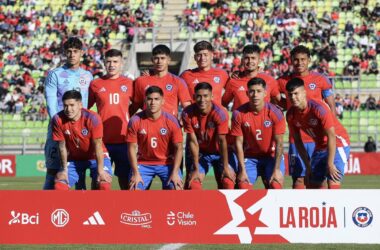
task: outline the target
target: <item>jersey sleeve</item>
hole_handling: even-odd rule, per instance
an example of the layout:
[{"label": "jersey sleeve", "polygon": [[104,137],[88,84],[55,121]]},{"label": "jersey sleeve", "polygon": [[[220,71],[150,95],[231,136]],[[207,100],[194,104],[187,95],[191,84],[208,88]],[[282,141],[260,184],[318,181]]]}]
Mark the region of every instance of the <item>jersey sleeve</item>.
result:
[{"label": "jersey sleeve", "polygon": [[217,118],[217,133],[220,135],[224,135],[228,134],[229,130],[228,124],[229,116],[228,118],[228,113],[225,109],[221,109],[218,113]]},{"label": "jersey sleeve", "polygon": [[229,77],[228,73],[227,72],[223,70],[222,76],[222,80],[221,82],[223,86],[224,89],[228,81]]},{"label": "jersey sleeve", "polygon": [[334,122],[333,117],[331,112],[327,107],[323,107],[321,104],[318,108],[317,112],[317,117],[320,119],[323,129],[328,129],[332,127],[334,127]]},{"label": "jersey sleeve", "polygon": [[50,71],[45,81],[45,94],[47,105],[47,107],[48,113],[51,118],[55,116],[58,112],[58,100],[57,96],[58,86],[58,78],[55,72],[54,71]]},{"label": "jersey sleeve", "polygon": [[294,126],[293,122],[294,116],[292,111],[294,110],[290,109],[286,114],[286,118],[289,130],[289,133],[292,134],[295,132],[299,132],[301,130],[298,127]]},{"label": "jersey sleeve", "polygon": [[277,81],[278,80],[273,79],[275,78],[270,78],[270,80],[271,90],[269,94],[271,98],[273,98],[277,97],[280,93],[279,89],[279,85]]},{"label": "jersey sleeve", "polygon": [[65,140],[63,132],[61,128],[61,123],[60,119],[58,115],[55,115],[52,120],[52,130],[53,140],[56,141],[63,141]]},{"label": "jersey sleeve", "polygon": [[183,111],[181,116],[184,128],[184,132],[187,133],[194,133],[194,130],[191,124],[191,119],[189,114],[187,110],[185,110]]},{"label": "jersey sleeve", "polygon": [[138,118],[135,114],[130,120],[128,124],[127,135],[127,142],[133,143],[137,143],[137,139],[138,123]]},{"label": "jersey sleeve", "polygon": [[277,80],[278,88],[279,92],[282,93],[286,94],[286,83],[287,83],[286,79],[282,78],[278,78]]},{"label": "jersey sleeve", "polygon": [[94,104],[96,103],[95,90],[95,85],[93,81],[90,85],[89,90],[88,106],[88,109],[91,109]]},{"label": "jersey sleeve", "polygon": [[191,96],[190,98],[189,90],[184,80],[180,78],[176,78],[178,86],[179,94],[178,92],[179,99],[182,105],[182,107],[185,102],[191,102],[192,100]]},{"label": "jersey sleeve", "polygon": [[280,110],[276,110],[278,111],[275,111],[275,118],[273,119],[274,121],[274,134],[277,135],[284,134],[286,130],[286,126],[285,119],[281,111]]},{"label": "jersey sleeve", "polygon": [[91,114],[91,119],[92,139],[96,139],[104,137],[103,136],[103,126],[102,121],[99,115],[95,114]]},{"label": "jersey sleeve", "polygon": [[231,130],[230,134],[234,136],[243,136],[243,133],[241,127],[241,115],[239,111],[237,110],[235,110],[232,115],[232,121]]},{"label": "jersey sleeve", "polygon": [[136,79],[134,83],[134,92],[133,101],[137,108],[143,108],[144,99],[143,86],[143,81],[141,77],[140,77]]},{"label": "jersey sleeve", "polygon": [[319,79],[319,80],[321,84],[322,94],[323,98],[326,98],[332,95],[333,95],[332,84],[330,80],[325,76],[321,75]]},{"label": "jersey sleeve", "polygon": [[227,105],[233,100],[233,82],[231,78],[230,81],[229,79],[226,85],[225,90],[225,91],[222,98],[222,104],[226,106]]},{"label": "jersey sleeve", "polygon": [[182,131],[178,122],[178,121],[176,122],[172,122],[171,125],[172,132],[171,135],[171,140],[174,144],[178,143],[182,143],[183,142],[183,138]]}]

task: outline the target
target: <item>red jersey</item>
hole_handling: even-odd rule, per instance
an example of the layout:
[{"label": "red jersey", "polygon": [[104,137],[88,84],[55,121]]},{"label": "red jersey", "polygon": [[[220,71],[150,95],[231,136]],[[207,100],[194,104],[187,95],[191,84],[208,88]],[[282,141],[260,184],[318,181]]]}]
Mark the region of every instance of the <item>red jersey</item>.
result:
[{"label": "red jersey", "polygon": [[111,144],[126,143],[126,135],[129,118],[129,104],[133,94],[133,81],[126,77],[122,76],[116,79],[109,79],[99,78],[95,80],[90,84],[89,93],[89,109],[96,103],[99,114],[103,122],[104,130],[104,136],[103,141],[107,144]]},{"label": "red jersey", "polygon": [[229,77],[226,71],[222,69],[214,68],[209,69],[211,70],[205,71],[197,68],[195,69],[191,69],[185,71],[179,76],[184,79],[188,87],[191,97],[195,96],[194,95],[194,89],[197,84],[201,82],[207,82],[212,86],[213,90],[213,101],[221,106],[221,102],[223,90],[227,82]]},{"label": "red jersey", "polygon": [[[58,141],[65,141],[68,154],[68,161],[83,161],[87,160],[96,159],[95,152],[95,148],[92,141],[94,139],[102,138],[103,134],[103,127],[101,119],[99,115],[92,111],[85,109],[81,109],[81,118],[77,121],[71,121],[67,119],[63,111],[61,111],[53,117],[53,125],[52,129],[53,133],[53,140]],[[102,142],[103,152],[107,154],[107,150]]]},{"label": "red jersey", "polygon": [[317,150],[323,150],[327,148],[327,137],[324,131],[334,126],[337,140],[336,141],[337,148],[338,147],[348,146],[350,142],[349,137],[346,130],[340,123],[330,110],[327,105],[327,104],[322,101],[316,100],[308,100],[306,109],[302,111],[299,110],[294,107],[290,108],[287,113],[287,120],[289,127],[290,131],[298,131],[302,130],[308,134],[315,141]]},{"label": "red jersey", "polygon": [[[311,72],[306,76],[298,76],[294,74],[289,76],[283,76],[278,79],[279,89],[280,92],[285,94],[287,98],[287,109],[289,109],[291,105],[290,101],[287,94],[286,87],[287,82],[293,78],[297,77],[303,80],[307,96],[308,99],[321,100],[333,94],[332,85],[329,79],[325,76],[321,74],[315,72]],[[301,130],[301,136],[303,143],[307,143],[315,141],[308,135]],[[294,139],[290,130],[289,137],[289,142],[294,144]]]},{"label": "red jersey", "polygon": [[177,117],[178,111],[178,104],[180,101],[182,105],[186,102],[191,102],[191,98],[186,83],[180,78],[168,72],[164,77],[159,77],[155,75],[151,76],[141,76],[135,80],[135,86],[134,90],[135,94],[133,100],[138,107],[143,109],[144,107],[145,90],[150,86],[158,86],[163,90],[165,102],[163,106],[163,110]]},{"label": "red jersey", "polygon": [[211,111],[206,115],[201,114],[197,105],[193,104],[185,108],[182,114],[183,123],[185,132],[190,134],[194,132],[198,140],[199,148],[200,152],[205,153],[212,154],[219,153],[218,135],[227,135],[229,131],[228,124],[228,113],[225,108],[214,103],[213,102]]},{"label": "red jersey", "polygon": [[[229,79],[226,86],[226,90],[223,96],[222,101],[223,104],[227,104],[233,100],[234,100],[232,110],[233,111],[250,100],[247,95],[247,84],[251,77],[243,76],[238,79]],[[266,87],[267,95],[264,100],[267,102],[271,102],[271,98],[276,98],[280,93],[278,88],[278,84],[276,79],[267,74],[263,73],[258,73],[256,77],[263,79],[266,83]]]},{"label": "red jersey", "polygon": [[245,157],[263,157],[274,156],[275,150],[275,135],[280,135],[285,133],[286,127],[284,116],[280,110],[273,104],[266,102],[263,109],[257,114],[253,112],[250,106],[250,103],[246,103],[233,112],[231,135],[236,136],[243,136],[244,140],[244,153]]},{"label": "red jersey", "polygon": [[177,118],[166,112],[162,112],[160,118],[156,120],[147,117],[145,111],[142,111],[132,117],[128,125],[128,129],[127,142],[137,143],[138,147],[138,151],[137,155],[138,159],[138,164],[151,165],[169,165],[173,164],[174,154],[174,144],[183,142],[182,131]]}]

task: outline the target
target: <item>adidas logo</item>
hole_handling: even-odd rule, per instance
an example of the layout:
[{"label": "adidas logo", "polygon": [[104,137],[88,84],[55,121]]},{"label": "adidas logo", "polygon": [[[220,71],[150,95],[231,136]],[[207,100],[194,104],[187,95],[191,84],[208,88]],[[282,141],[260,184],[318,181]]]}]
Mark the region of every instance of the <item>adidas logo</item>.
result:
[{"label": "adidas logo", "polygon": [[193,84],[198,84],[199,82],[198,78],[197,80],[196,78],[193,82]]},{"label": "adidas logo", "polygon": [[238,90],[239,91],[246,91],[244,87],[245,86],[240,86]]},{"label": "adidas logo", "polygon": [[145,129],[143,129],[139,131],[139,134],[143,134],[146,135],[147,133]]},{"label": "adidas logo", "polygon": [[84,220],[83,225],[105,225],[105,223],[100,214],[97,210],[96,212],[85,221]]},{"label": "adidas logo", "polygon": [[99,91],[99,93],[104,92],[106,92],[106,90],[103,86]]},{"label": "adidas logo", "polygon": [[70,135],[70,131],[69,130],[65,130],[64,133],[64,134],[69,135]]}]

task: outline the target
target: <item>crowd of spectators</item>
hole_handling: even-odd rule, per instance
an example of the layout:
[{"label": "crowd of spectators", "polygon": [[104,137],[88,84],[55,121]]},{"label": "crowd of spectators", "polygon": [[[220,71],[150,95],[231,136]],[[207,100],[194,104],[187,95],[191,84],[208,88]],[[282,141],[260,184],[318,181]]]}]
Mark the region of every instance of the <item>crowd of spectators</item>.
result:
[{"label": "crowd of spectators", "polygon": [[360,101],[360,99],[359,95],[355,95],[353,98],[353,96],[349,94],[345,94],[344,99],[338,92],[335,97],[336,110],[338,115],[340,118],[344,110],[350,111],[371,110],[380,110],[380,97],[376,102],[376,98],[371,94],[368,95],[367,99],[363,102]]},{"label": "crowd of spectators", "polygon": [[100,75],[102,71],[102,59],[103,52],[111,47],[113,41],[119,39],[128,42],[132,41],[135,34],[135,27],[153,27],[152,16],[155,5],[160,1],[154,0],[146,1],[135,9],[131,7],[128,0],[115,0],[108,2],[101,0],[96,1],[70,0],[67,5],[57,5],[53,2],[49,5],[45,5],[45,1],[32,0],[20,1],[0,1],[0,108],[1,112],[29,114],[27,118],[36,119],[44,116],[45,109],[40,101],[32,100],[37,97],[43,96],[43,82],[48,70],[60,66],[62,59],[61,44],[70,36],[80,37],[87,45],[83,59],[83,67],[96,75]]},{"label": "crowd of spectators", "polygon": [[[281,0],[273,1],[273,8],[268,8],[269,0],[256,1],[252,0],[249,1],[196,1],[185,10],[181,19],[182,27],[186,27],[194,31],[200,31],[213,32],[212,42],[216,49],[214,63],[219,67],[234,71],[239,69],[239,59],[243,46],[247,43],[255,43],[260,45],[263,50],[262,56],[267,71],[276,77],[291,72],[290,57],[290,51],[292,47],[302,43],[306,44],[311,49],[315,59],[312,68],[317,71],[333,76],[338,73],[350,76],[356,76],[362,73],[367,74],[379,74],[376,57],[380,52],[380,30],[376,30],[375,24],[380,21],[380,4],[378,3],[372,8],[368,8],[368,1],[354,0],[340,0],[340,6],[332,7],[328,12],[325,8],[321,16],[318,9],[312,6],[302,6],[301,1]],[[360,53],[346,62],[340,73],[328,66],[330,62],[338,62],[338,48],[358,49]],[[339,20],[343,14],[341,10],[353,12],[354,17],[359,19],[360,23],[347,22],[343,30],[339,25]],[[360,8],[353,8],[353,6],[363,6]],[[340,35],[344,39],[337,39]]]}]

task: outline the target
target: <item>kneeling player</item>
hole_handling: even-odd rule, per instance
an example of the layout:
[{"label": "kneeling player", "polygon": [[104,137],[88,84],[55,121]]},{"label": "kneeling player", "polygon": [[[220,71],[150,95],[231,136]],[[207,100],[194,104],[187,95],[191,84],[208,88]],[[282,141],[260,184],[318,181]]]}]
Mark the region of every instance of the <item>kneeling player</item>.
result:
[{"label": "kneeling player", "polygon": [[[307,100],[303,79],[297,78],[293,78],[287,83],[286,88],[292,107],[288,110],[287,119],[289,128],[294,134],[295,144],[300,155],[306,166],[306,173],[309,184],[308,188],[324,188],[327,180],[328,187],[331,189],[336,189],[340,188],[341,183],[344,173],[344,168],[347,162],[350,150],[349,143],[349,137],[344,127],[339,122],[328,107],[326,103],[318,100]],[[316,144],[316,146],[311,158],[309,159],[300,135],[301,130],[305,132],[312,137]]]},{"label": "kneeling player", "polygon": [[150,86],[145,92],[145,99],[146,109],[132,117],[128,125],[127,141],[128,143],[128,154],[132,171],[130,181],[130,190],[139,189],[145,190],[150,188],[153,178],[157,175],[161,178],[163,189],[183,189],[182,176],[179,169],[182,159],[182,144],[183,138],[181,129],[178,120],[172,115],[163,111],[164,98],[162,88],[155,86]]},{"label": "kneeling player", "polygon": [[266,188],[281,189],[283,185],[283,179],[285,168],[283,154],[283,136],[285,132],[285,120],[281,111],[274,105],[264,101],[266,94],[266,84],[264,80],[260,78],[252,78],[247,85],[247,94],[250,100],[233,112],[231,135],[235,136],[235,142],[239,168],[237,179],[239,189],[246,189],[251,188],[256,181],[258,175],[261,175]]},{"label": "kneeling player", "polygon": [[64,109],[53,117],[53,140],[58,141],[61,160],[61,168],[56,177],[55,190],[67,190],[78,182],[80,176],[84,176],[85,171],[89,168],[91,172],[91,178],[99,183],[99,188],[107,190],[111,188],[112,172],[111,163],[106,149],[102,141],[103,133],[103,126],[100,118],[95,112],[82,108],[82,98],[80,92],[73,90],[65,92],[62,98]]},{"label": "kneeling player", "polygon": [[195,103],[185,108],[182,114],[184,129],[189,138],[189,145],[193,163],[190,174],[189,185],[189,189],[201,189],[203,180],[209,169],[212,165],[215,173],[221,173],[222,180],[216,180],[221,182],[224,189],[234,189],[236,163],[234,163],[234,157],[231,153],[230,160],[231,168],[229,164],[226,136],[228,133],[228,113],[225,108],[213,102],[212,87],[209,83],[203,82],[196,85],[194,97]]}]

